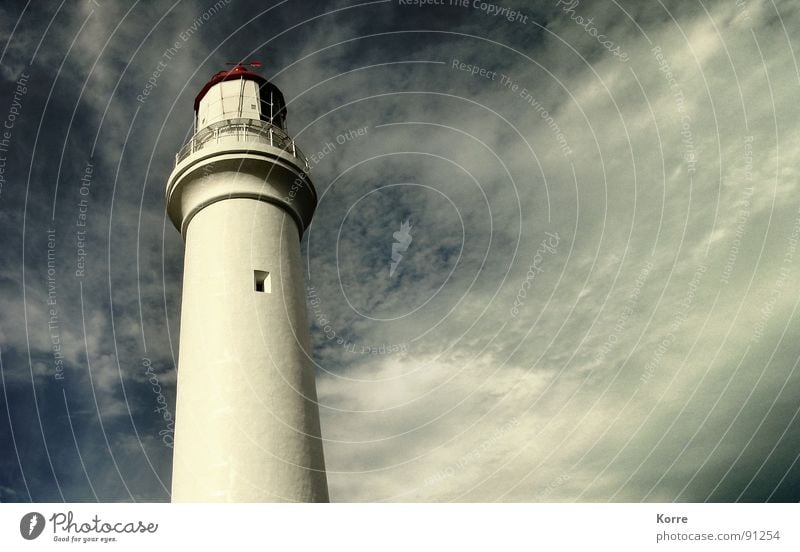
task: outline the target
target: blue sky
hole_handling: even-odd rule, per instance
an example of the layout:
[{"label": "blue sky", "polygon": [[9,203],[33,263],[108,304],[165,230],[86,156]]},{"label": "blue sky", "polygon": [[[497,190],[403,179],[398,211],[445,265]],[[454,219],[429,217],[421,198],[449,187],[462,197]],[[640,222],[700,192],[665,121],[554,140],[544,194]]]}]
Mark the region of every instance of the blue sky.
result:
[{"label": "blue sky", "polygon": [[[798,198],[798,42],[799,9],[794,2],[468,2],[466,7],[342,1],[121,3],[88,0],[56,4],[9,2],[0,7],[0,176],[0,501],[167,501],[172,452],[166,423],[174,410],[183,244],[165,216],[163,191],[175,154],[191,134],[193,97],[226,61],[261,59],[261,72],[287,96],[289,131],[309,157],[320,204],[302,243],[328,479],[334,501],[796,501],[800,493],[798,295],[800,208]],[[392,246],[405,221],[411,238],[391,275]]]}]

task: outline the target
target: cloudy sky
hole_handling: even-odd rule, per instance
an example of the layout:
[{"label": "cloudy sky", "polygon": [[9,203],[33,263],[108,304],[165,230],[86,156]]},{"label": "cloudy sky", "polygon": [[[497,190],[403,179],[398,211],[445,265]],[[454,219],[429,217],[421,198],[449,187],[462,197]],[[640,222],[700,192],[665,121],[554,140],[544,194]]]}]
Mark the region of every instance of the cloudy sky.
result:
[{"label": "cloudy sky", "polygon": [[[800,497],[799,250],[800,232],[798,6],[793,0],[474,2],[416,6],[399,0],[273,1],[210,0],[140,3],[83,0],[43,3],[15,1],[0,6],[0,449],[0,501],[169,501],[172,448],[165,417],[174,411],[183,242],[165,215],[163,191],[177,151],[191,134],[193,97],[209,77],[230,61],[258,59],[287,98],[290,131],[311,162],[320,204],[302,245],[308,292],[320,297],[310,314],[329,487],[333,501],[796,501]],[[393,267],[392,244],[408,245]]]}]

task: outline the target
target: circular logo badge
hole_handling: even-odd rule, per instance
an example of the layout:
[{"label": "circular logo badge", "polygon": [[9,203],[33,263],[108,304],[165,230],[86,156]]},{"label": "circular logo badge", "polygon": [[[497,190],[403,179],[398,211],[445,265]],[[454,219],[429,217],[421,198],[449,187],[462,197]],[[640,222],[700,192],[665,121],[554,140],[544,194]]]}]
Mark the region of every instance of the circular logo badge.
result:
[{"label": "circular logo badge", "polygon": [[23,516],[20,522],[20,532],[22,537],[27,540],[33,540],[40,536],[45,527],[45,519],[43,515],[37,512],[31,512]]}]

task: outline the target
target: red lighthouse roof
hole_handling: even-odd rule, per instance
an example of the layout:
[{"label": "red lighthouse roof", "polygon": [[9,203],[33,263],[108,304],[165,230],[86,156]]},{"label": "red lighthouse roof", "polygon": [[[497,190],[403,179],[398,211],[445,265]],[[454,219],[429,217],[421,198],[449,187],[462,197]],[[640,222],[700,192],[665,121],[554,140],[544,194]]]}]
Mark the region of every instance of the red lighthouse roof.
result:
[{"label": "red lighthouse roof", "polygon": [[202,99],[213,86],[221,82],[229,80],[233,80],[242,78],[255,81],[260,85],[267,83],[266,78],[250,70],[243,65],[238,64],[228,71],[221,71],[215,74],[203,87],[194,100],[194,111],[198,110],[199,103]]}]

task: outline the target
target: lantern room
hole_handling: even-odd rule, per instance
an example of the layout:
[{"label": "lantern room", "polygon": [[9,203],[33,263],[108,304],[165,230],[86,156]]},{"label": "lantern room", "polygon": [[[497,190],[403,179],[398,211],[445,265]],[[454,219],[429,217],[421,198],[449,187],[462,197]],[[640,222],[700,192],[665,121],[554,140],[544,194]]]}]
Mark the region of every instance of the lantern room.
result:
[{"label": "lantern room", "polygon": [[242,64],[238,64],[228,71],[220,71],[211,78],[196,97],[194,102],[195,120],[195,133],[212,124],[231,119],[248,119],[259,120],[272,124],[286,132],[286,106],[284,98],[280,90],[262,76],[250,70]]}]

